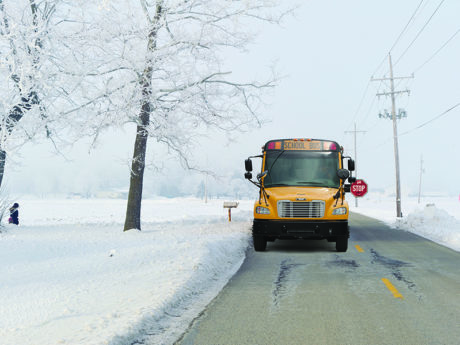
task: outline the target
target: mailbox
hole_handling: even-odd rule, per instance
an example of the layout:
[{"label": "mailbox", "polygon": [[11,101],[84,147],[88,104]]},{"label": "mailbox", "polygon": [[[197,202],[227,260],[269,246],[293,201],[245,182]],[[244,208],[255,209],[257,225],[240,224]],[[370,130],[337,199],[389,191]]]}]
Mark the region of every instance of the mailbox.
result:
[{"label": "mailbox", "polygon": [[238,202],[231,202],[225,201],[223,205],[223,208],[227,208],[228,210],[228,217],[230,223],[231,221],[231,209],[233,208],[237,208],[239,204]]}]

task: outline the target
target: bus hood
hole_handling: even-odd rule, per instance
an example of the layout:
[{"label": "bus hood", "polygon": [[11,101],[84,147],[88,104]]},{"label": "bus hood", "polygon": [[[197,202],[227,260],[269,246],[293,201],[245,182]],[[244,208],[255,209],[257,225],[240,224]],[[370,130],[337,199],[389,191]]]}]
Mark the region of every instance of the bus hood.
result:
[{"label": "bus hood", "polygon": [[267,193],[273,201],[283,200],[300,201],[323,200],[325,201],[332,198],[337,192],[339,188],[315,187],[288,187],[285,186],[281,187],[271,187],[265,189]]}]

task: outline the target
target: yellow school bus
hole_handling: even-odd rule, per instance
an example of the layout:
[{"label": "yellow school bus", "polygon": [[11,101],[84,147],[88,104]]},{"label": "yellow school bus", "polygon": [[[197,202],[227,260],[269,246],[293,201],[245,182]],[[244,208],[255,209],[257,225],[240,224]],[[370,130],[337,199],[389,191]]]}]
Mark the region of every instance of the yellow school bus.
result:
[{"label": "yellow school bus", "polygon": [[[257,252],[266,250],[267,243],[279,239],[325,239],[336,244],[336,251],[345,252],[348,246],[349,230],[348,222],[349,210],[348,204],[345,198],[345,193],[350,191],[350,184],[345,184],[346,180],[351,184],[356,179],[350,176],[354,168],[354,161],[349,157],[343,157],[343,149],[336,141],[317,139],[297,138],[295,139],[282,139],[269,141],[263,146],[261,155],[249,157],[245,162],[246,173],[244,177],[259,188],[259,195],[254,206],[253,236],[254,248]],[[256,181],[252,181],[252,163],[251,158],[262,158],[262,167]],[[344,169],[344,159],[348,160],[347,169]]]}]

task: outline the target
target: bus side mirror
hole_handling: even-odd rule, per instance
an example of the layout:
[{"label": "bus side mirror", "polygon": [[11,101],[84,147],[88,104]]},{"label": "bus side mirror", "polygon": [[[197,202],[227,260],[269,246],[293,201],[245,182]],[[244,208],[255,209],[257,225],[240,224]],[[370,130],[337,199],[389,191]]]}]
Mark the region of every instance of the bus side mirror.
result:
[{"label": "bus side mirror", "polygon": [[340,179],[344,180],[348,178],[350,176],[350,172],[346,169],[340,169],[337,171],[337,175]]},{"label": "bus side mirror", "polygon": [[252,173],[250,172],[246,172],[244,175],[245,179],[251,180],[252,178]]},{"label": "bus side mirror", "polygon": [[247,172],[251,172],[253,171],[252,162],[250,158],[249,158],[245,160],[245,168]]},{"label": "bus side mirror", "polygon": [[350,171],[354,171],[355,169],[355,163],[353,159],[349,159],[348,162],[348,170]]}]

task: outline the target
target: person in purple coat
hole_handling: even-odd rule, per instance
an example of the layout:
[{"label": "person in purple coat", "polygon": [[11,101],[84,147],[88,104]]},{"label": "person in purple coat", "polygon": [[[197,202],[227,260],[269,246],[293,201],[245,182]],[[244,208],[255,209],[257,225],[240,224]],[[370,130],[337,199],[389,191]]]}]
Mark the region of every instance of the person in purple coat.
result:
[{"label": "person in purple coat", "polygon": [[9,209],[10,213],[9,223],[19,225],[19,218],[18,220],[19,213],[18,211],[19,205],[18,203],[14,203],[12,207]]}]

